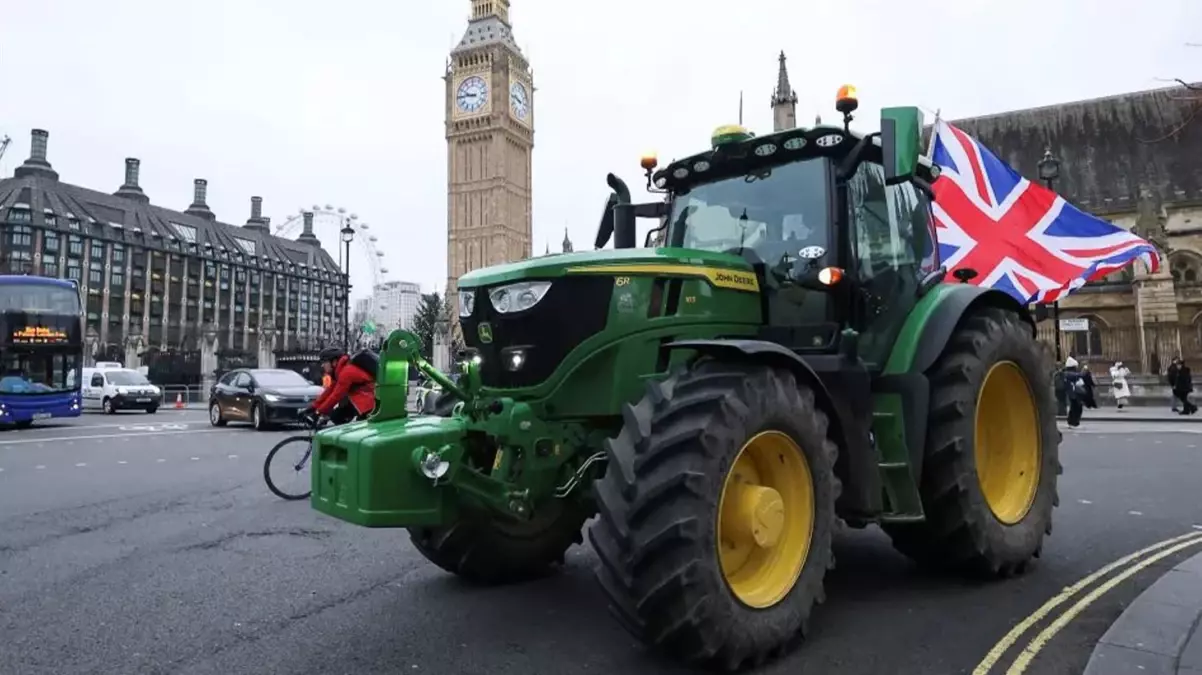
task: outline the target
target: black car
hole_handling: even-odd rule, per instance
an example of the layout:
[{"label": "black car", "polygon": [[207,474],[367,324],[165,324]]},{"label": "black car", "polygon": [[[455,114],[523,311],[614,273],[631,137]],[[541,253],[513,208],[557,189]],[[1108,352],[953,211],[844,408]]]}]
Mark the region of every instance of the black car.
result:
[{"label": "black car", "polygon": [[273,425],[298,422],[299,413],[312,404],[323,389],[315,385],[296,372],[284,369],[238,369],[225,374],[210,390],[209,419],[213,426],[224,426],[230,421],[250,422],[257,430],[264,430]]}]

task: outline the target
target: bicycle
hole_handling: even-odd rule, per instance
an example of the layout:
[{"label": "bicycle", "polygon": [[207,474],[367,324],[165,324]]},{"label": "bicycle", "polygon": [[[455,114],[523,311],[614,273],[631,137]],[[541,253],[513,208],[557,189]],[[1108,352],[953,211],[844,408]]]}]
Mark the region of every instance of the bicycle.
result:
[{"label": "bicycle", "polygon": [[[311,494],[311,479],[309,473],[309,462],[312,452],[312,440],[315,433],[328,423],[328,418],[322,418],[318,419],[306,418],[308,433],[305,435],[298,435],[286,438],[277,443],[268,453],[265,459],[263,471],[265,481],[270,491],[280,498],[291,501],[307,499]],[[286,472],[281,478],[300,479],[305,487],[303,492],[295,491],[287,492],[279,488],[279,484],[272,477],[273,460],[285,448],[292,445],[299,451],[302,441],[304,445],[304,452],[297,461],[283,464],[292,471],[291,476]]]}]

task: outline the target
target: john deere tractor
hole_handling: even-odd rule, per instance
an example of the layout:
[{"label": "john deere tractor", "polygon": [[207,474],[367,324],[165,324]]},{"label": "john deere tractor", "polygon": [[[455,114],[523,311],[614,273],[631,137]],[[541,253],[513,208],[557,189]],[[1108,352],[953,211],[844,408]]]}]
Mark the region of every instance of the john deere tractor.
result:
[{"label": "john deere tractor", "polygon": [[[614,175],[594,251],[536,258],[474,271],[460,278],[456,307],[467,350],[464,371],[455,383],[420,357],[418,337],[400,329],[389,336],[381,353],[377,409],[369,420],[323,431],[316,439],[312,504],[319,512],[366,527],[406,528],[417,550],[439,567],[475,582],[502,583],[530,579],[554,569],[587,528],[600,584],[615,616],[639,639],[685,663],[737,669],[785,653],[803,637],[835,561],[831,537],[841,527],[883,527],[898,550],[923,565],[1001,578],[1025,571],[1050,531],[1060,469],[1050,361],[1035,339],[1032,317],[1007,294],[969,283],[973,269],[946,278],[932,224],[930,185],[938,171],[920,155],[922,115],[913,107],[885,108],[880,131],[861,136],[847,127],[857,102],[847,93],[837,102],[845,123],[755,136],[739,126],[718,129],[709,149],[660,168],[652,157],[643,161],[653,202],[632,205],[628,187]],[[409,415],[405,409],[407,374],[412,363],[459,400],[445,415]],[[636,221],[642,217],[655,226],[638,247]]]}]

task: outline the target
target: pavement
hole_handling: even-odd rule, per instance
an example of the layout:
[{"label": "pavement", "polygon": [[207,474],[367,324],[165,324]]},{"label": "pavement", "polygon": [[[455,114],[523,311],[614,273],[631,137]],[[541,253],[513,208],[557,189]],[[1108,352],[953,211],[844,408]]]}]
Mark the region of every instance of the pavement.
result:
[{"label": "pavement", "polygon": [[1162,576],[1128,606],[1106,632],[1092,652],[1084,675],[1124,675],[1137,672],[1147,675],[1202,675],[1202,583],[1202,554],[1198,554],[1176,566]]},{"label": "pavement", "polygon": [[[359,529],[315,513],[306,502],[286,502],[271,495],[262,482],[262,461],[267,449],[290,432],[256,432],[239,424],[214,430],[201,410],[162,410],[155,414],[88,415],[68,423],[0,433],[0,671],[5,675],[213,673],[508,675],[655,675],[684,672],[641,650],[608,615],[591,575],[595,559],[588,547],[573,547],[561,575],[528,584],[488,589],[470,587],[423,560],[402,531]],[[1202,509],[1195,484],[1202,471],[1202,429],[1187,423],[1088,423],[1063,435],[1060,495],[1054,530],[1034,568],[1024,576],[992,584],[923,573],[896,552],[877,528],[842,532],[835,540],[838,567],[828,575],[827,602],[813,615],[811,636],[797,652],[758,671],[774,675],[798,672],[909,675],[1082,673],[1111,627],[1157,579],[1202,550]]]},{"label": "pavement", "polygon": [[[1096,409],[1086,409],[1083,413],[1083,421],[1161,422],[1172,423],[1202,423],[1202,413],[1186,416],[1174,412],[1166,405],[1154,407],[1126,407],[1120,410],[1114,407],[1100,407]],[[1059,416],[1058,420],[1065,420],[1066,416]]]}]

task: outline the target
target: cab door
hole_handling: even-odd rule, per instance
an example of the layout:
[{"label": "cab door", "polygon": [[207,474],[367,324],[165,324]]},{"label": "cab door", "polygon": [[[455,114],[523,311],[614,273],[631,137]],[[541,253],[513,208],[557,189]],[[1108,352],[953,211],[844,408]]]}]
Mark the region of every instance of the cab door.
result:
[{"label": "cab door", "polygon": [[918,300],[921,279],[932,271],[936,258],[930,254],[929,207],[925,195],[909,182],[886,187],[883,166],[873,162],[863,162],[847,184],[847,204],[852,235],[853,276],[856,290],[852,299],[852,324],[860,333],[859,354],[871,372],[881,372],[906,319]]}]

